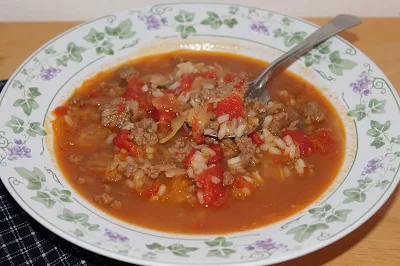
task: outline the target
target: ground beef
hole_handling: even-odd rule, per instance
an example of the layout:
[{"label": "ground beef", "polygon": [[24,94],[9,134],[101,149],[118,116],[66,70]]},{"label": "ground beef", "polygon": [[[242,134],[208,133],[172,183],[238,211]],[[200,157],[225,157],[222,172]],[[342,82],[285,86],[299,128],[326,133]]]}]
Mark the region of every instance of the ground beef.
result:
[{"label": "ground beef", "polygon": [[173,160],[179,163],[182,163],[191,150],[194,143],[188,143],[180,139],[177,139],[172,146],[168,148],[168,150],[171,154],[173,158]]},{"label": "ground beef", "polygon": [[[104,126],[111,127],[117,127],[122,128],[123,124],[132,120],[132,116],[134,119],[139,113],[139,105],[136,101],[132,100],[126,101],[122,98],[116,98],[109,103],[104,105],[101,109],[102,113],[101,114],[101,122]],[[121,105],[123,109],[121,112]]]},{"label": "ground beef", "polygon": [[74,164],[78,164],[82,161],[83,157],[84,156],[73,154],[72,153],[69,157],[69,160]]},{"label": "ground beef", "polygon": [[217,131],[219,127],[219,125],[218,121],[211,121],[204,127],[207,129],[211,129]]},{"label": "ground beef", "polygon": [[319,105],[316,101],[311,101],[307,103],[306,103],[302,109],[302,113],[306,124],[318,124],[324,122],[326,118],[326,111],[322,108]]},{"label": "ground beef", "polygon": [[224,158],[229,159],[237,156],[238,155],[238,151],[236,143],[232,140],[230,139],[226,139],[222,141],[221,145],[224,157]]},{"label": "ground beef", "polygon": [[161,172],[160,167],[157,165],[152,165],[154,166],[150,166],[144,169],[143,168],[145,175],[146,175],[152,179],[157,179]]},{"label": "ground beef", "polygon": [[122,66],[119,71],[120,74],[120,78],[125,79],[129,78],[129,77],[134,75],[138,75],[138,73],[133,67],[129,66]]},{"label": "ground beef", "polygon": [[132,161],[131,163],[130,161],[126,167],[124,174],[126,177],[130,177],[132,173],[136,171],[138,168],[137,164],[136,163]]},{"label": "ground beef", "polygon": [[273,118],[269,126],[269,129],[271,133],[278,136],[282,136],[282,129],[288,127],[291,123],[291,121],[288,114],[285,112],[280,112],[278,113],[273,115]]},{"label": "ground beef", "polygon": [[238,149],[240,150],[240,155],[242,162],[242,167],[245,167],[249,165],[255,158],[254,156],[256,152],[256,146],[249,137],[245,136],[244,137],[236,138],[235,139],[236,144],[238,145]]},{"label": "ground beef", "polygon": [[215,88],[210,89],[204,88],[199,91],[194,93],[191,97],[190,102],[191,103],[195,105],[201,106],[207,103],[211,100],[219,100],[228,95],[233,93],[234,92],[238,92],[233,86],[233,84],[228,83],[224,83],[220,85],[215,89]]},{"label": "ground beef", "polygon": [[226,186],[232,185],[233,183],[234,178],[232,174],[226,171],[225,173],[224,171],[223,178],[223,184]]},{"label": "ground beef", "polygon": [[108,194],[107,193],[103,193],[99,195],[96,195],[94,198],[96,202],[103,205],[107,205],[111,203],[114,199]]},{"label": "ground beef", "polygon": [[158,141],[158,135],[156,134],[157,126],[154,120],[150,118],[145,118],[139,122],[135,122],[133,126],[134,127],[130,129],[128,136],[129,139],[134,141],[137,145],[153,145],[157,143]]}]

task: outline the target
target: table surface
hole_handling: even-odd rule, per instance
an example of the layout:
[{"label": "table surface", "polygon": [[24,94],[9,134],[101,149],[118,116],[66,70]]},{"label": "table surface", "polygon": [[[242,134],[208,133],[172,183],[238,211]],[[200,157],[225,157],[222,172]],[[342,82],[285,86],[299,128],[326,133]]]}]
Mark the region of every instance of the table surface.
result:
[{"label": "table surface", "polygon": [[[385,205],[368,221],[349,235],[329,246],[313,253],[291,261],[279,264],[280,266],[309,265],[400,265],[400,205],[399,188],[397,188]],[[364,18],[362,24],[339,35],[353,44],[371,58],[383,71],[400,94],[400,18]],[[0,79],[7,79],[26,58],[44,43],[66,30],[80,23],[78,22],[42,22],[23,23],[13,22],[11,23],[0,23]],[[310,21],[320,25],[327,21],[327,18],[311,18]]]}]

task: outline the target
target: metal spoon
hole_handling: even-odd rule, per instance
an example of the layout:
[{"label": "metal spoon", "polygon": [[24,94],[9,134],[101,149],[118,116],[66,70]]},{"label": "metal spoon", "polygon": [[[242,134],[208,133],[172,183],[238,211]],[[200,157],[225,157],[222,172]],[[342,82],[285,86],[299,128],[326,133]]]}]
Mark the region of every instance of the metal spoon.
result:
[{"label": "metal spoon", "polygon": [[[340,14],[321,27],[287,52],[282,55],[275,60],[253,81],[249,82],[247,91],[245,94],[245,98],[253,99],[258,98],[261,102],[266,103],[269,99],[268,94],[264,87],[274,71],[281,65],[285,63],[289,63],[291,60],[304,54],[310,50],[316,45],[324,41],[340,32],[355,26],[361,24],[361,19],[353,15]],[[261,125],[266,115],[260,120],[259,125]],[[223,138],[233,138],[236,136],[226,136]],[[215,138],[218,137],[215,135],[205,135]],[[257,129],[257,126],[253,131]]]}]

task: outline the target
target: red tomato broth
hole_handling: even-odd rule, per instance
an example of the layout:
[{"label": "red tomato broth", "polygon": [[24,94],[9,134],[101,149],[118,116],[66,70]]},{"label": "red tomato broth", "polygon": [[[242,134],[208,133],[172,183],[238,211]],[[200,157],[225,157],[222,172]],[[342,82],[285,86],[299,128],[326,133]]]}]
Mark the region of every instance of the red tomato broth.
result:
[{"label": "red tomato broth", "polygon": [[[75,145],[69,145],[67,149],[60,148],[67,143],[75,143],[77,136],[73,131],[67,130],[59,120],[53,121],[55,153],[58,164],[67,180],[80,195],[108,214],[138,226],[161,231],[188,234],[220,234],[247,230],[267,225],[285,218],[298,212],[317,199],[330,185],[336,176],[341,166],[344,156],[345,136],[343,126],[337,113],[327,99],[311,84],[299,77],[287,71],[281,71],[272,77],[267,86],[271,93],[272,98],[276,97],[282,88],[292,93],[301,101],[315,100],[327,109],[329,118],[324,125],[332,130],[332,134],[336,141],[334,148],[329,146],[330,152],[326,154],[315,152],[307,157],[307,161],[315,165],[313,174],[306,176],[291,177],[287,179],[280,177],[279,169],[273,166],[274,156],[265,155],[265,162],[260,164],[257,168],[264,180],[264,185],[259,186],[252,194],[244,199],[230,198],[221,206],[207,208],[196,205],[192,206],[184,202],[180,203],[166,202],[152,202],[148,200],[148,189],[143,191],[142,195],[135,193],[123,183],[107,183],[115,192],[112,196],[123,204],[122,210],[114,209],[98,204],[92,196],[104,192],[104,184],[101,179],[102,169],[96,174],[90,173],[85,169],[88,158],[105,153],[114,156],[114,148],[104,142],[87,145],[84,149]],[[244,70],[249,73],[249,79],[254,78],[267,64],[262,61],[236,55],[221,53],[183,51],[141,58],[129,63],[143,75],[155,73],[167,73],[174,67],[174,56],[181,56],[188,60],[209,63],[217,62],[223,67],[233,72]],[[94,77],[91,82],[85,82],[82,87],[78,88],[72,97],[77,96],[89,99],[98,92],[97,97],[102,97],[97,85],[101,82],[111,82],[117,79],[118,73],[115,68],[101,73]],[[70,162],[69,156],[77,152],[84,158],[78,166]],[[82,185],[78,183],[81,176],[87,177],[88,183]],[[163,182],[167,187],[175,181],[164,178]],[[94,118],[85,122],[99,125],[99,121]],[[108,158],[99,158],[105,162]],[[64,106],[61,113],[66,112]],[[220,159],[214,158],[218,164]],[[190,76],[188,83],[192,81]],[[255,141],[259,141],[258,135]]]}]

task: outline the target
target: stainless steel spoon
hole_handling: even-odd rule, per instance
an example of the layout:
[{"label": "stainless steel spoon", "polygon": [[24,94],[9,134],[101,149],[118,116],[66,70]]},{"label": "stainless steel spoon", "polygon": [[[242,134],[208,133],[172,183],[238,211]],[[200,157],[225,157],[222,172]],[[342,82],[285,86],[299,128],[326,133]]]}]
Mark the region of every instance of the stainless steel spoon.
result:
[{"label": "stainless steel spoon", "polygon": [[[281,65],[285,63],[289,63],[291,60],[304,54],[310,50],[316,45],[324,41],[340,32],[355,26],[361,24],[361,19],[353,15],[340,14],[321,27],[287,52],[282,55],[275,60],[254,80],[250,82],[247,92],[245,94],[245,98],[249,98],[253,99],[258,98],[261,102],[266,103],[269,99],[268,93],[265,89],[265,86],[268,80],[276,69]],[[265,117],[265,115],[258,124],[261,125]],[[215,135],[205,135],[215,138],[218,137]],[[227,136],[224,138],[232,138],[236,136]]]}]

